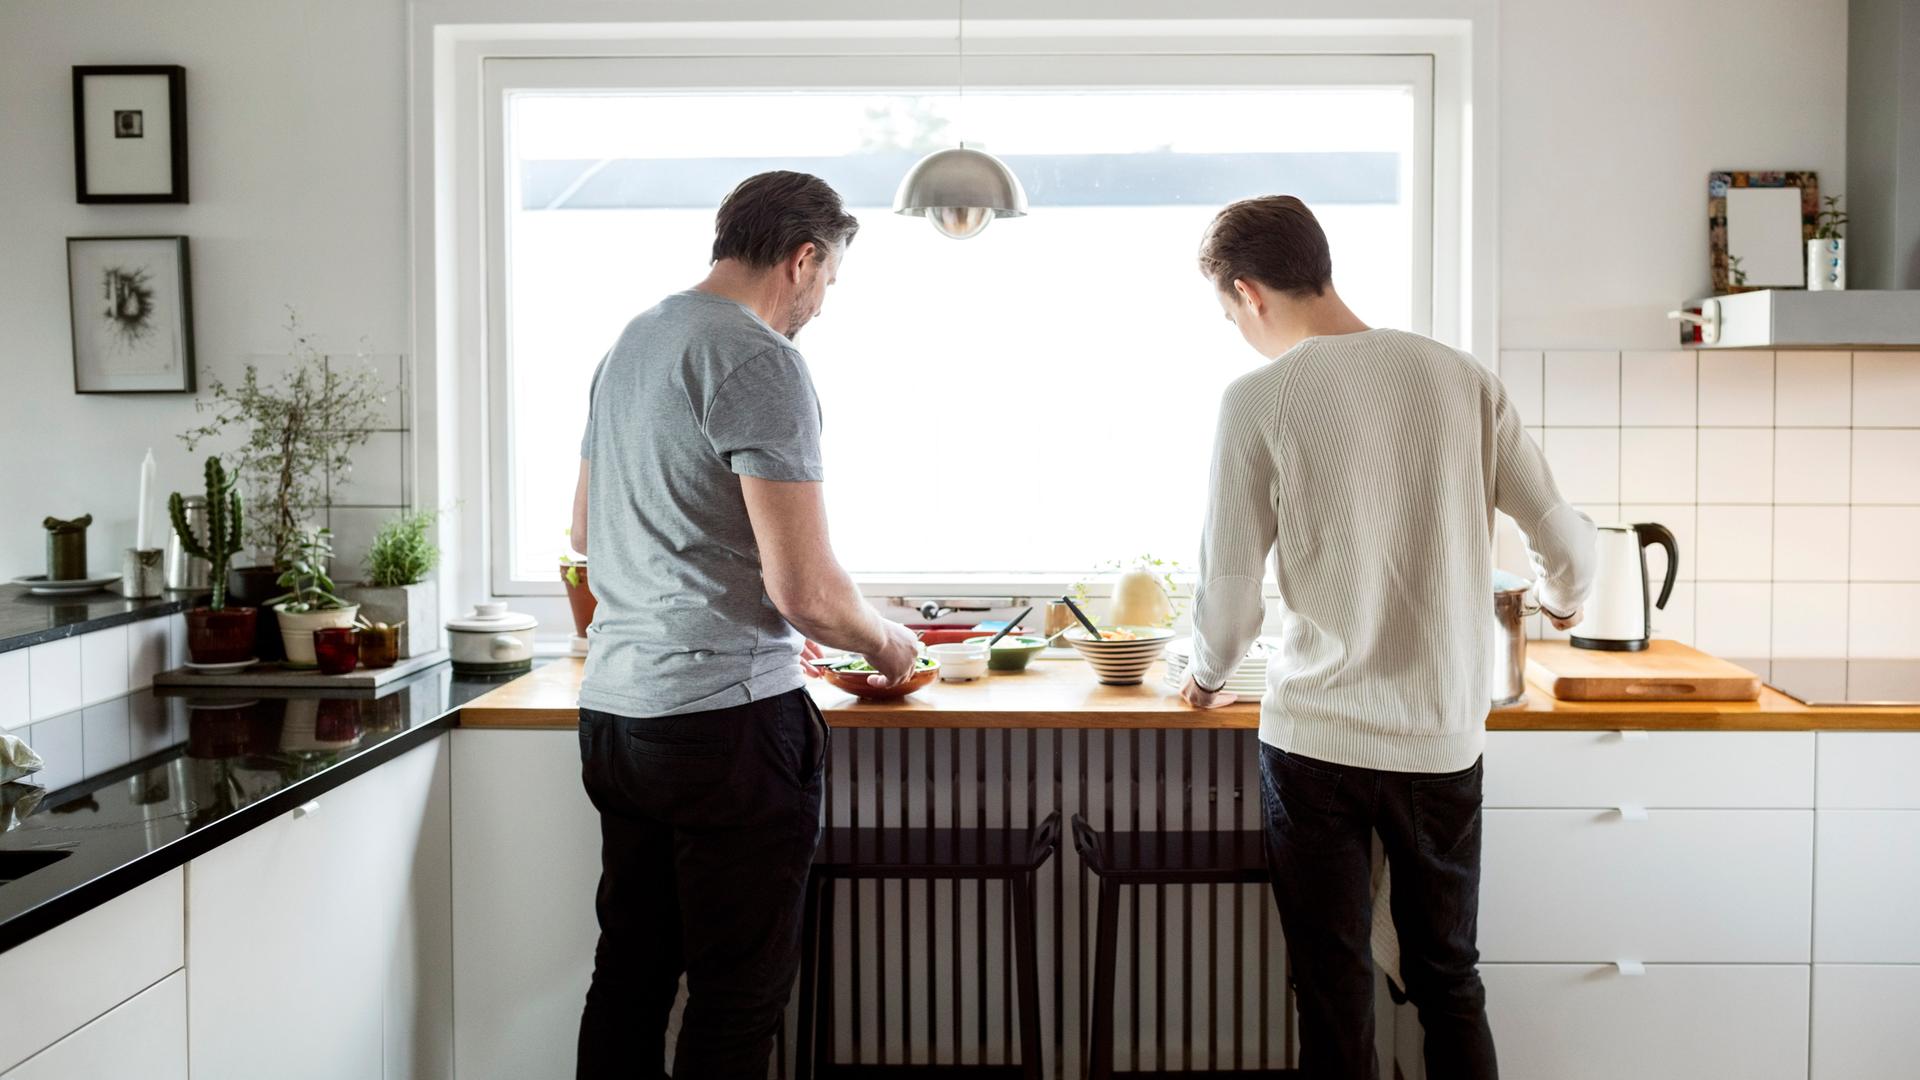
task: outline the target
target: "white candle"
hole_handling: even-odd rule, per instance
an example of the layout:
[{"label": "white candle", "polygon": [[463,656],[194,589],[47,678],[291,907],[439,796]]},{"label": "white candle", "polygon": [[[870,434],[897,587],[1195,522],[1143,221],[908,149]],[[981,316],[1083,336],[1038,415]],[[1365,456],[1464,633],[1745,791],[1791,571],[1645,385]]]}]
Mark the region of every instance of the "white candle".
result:
[{"label": "white candle", "polygon": [[148,538],[150,494],[156,470],[156,464],[152,451],[148,448],[141,467],[139,494],[136,522],[136,533],[133,546],[137,550],[149,550]]}]

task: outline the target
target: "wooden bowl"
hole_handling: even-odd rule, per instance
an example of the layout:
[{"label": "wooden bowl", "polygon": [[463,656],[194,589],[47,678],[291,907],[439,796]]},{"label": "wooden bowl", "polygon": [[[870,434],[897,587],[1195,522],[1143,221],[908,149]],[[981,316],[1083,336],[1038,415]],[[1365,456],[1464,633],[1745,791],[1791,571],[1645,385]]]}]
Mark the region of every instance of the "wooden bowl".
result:
[{"label": "wooden bowl", "polygon": [[931,666],[917,670],[898,685],[891,687],[875,687],[867,681],[872,672],[856,671],[842,671],[831,668],[823,669],[822,677],[836,688],[866,700],[888,700],[902,698],[934,682],[938,675],[939,667],[938,661],[933,661]]}]

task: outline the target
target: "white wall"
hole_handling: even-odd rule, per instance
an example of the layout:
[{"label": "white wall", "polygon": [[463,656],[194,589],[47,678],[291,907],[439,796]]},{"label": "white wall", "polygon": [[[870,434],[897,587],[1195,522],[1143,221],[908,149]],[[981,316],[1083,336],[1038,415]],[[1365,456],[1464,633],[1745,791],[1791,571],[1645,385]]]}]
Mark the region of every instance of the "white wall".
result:
[{"label": "white wall", "polygon": [[[93,513],[89,559],[96,572],[118,573],[121,549],[132,542],[139,459],[149,445],[157,454],[162,490],[198,491],[199,469],[174,436],[195,422],[188,395],[80,396],[73,393],[65,261],[66,236],[181,233],[190,237],[198,370],[231,372],[242,355],[285,352],[284,305],[293,304],[328,347],[351,352],[364,334],[377,352],[405,352],[409,322],[405,193],[404,11],[398,0],[209,0],[192,4],[118,0],[61,0],[57,3],[9,2],[0,10],[0,295],[0,579],[45,570],[41,517]],[[187,67],[192,202],[184,206],[81,206],[74,201],[71,66],[169,62]]]}]

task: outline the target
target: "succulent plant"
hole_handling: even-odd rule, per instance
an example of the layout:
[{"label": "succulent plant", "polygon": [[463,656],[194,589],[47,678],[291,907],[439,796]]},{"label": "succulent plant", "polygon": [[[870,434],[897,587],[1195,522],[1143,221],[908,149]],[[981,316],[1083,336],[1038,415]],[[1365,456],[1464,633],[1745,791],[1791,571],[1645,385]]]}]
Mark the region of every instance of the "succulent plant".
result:
[{"label": "succulent plant", "polygon": [[244,530],[243,500],[235,479],[228,475],[219,457],[215,455],[207,457],[204,468],[208,513],[208,536],[204,544],[194,535],[186,520],[181,493],[171,493],[168,503],[170,518],[186,552],[195,557],[207,559],[211,565],[211,610],[224,610],[226,604],[227,576],[231,558],[241,547]]}]

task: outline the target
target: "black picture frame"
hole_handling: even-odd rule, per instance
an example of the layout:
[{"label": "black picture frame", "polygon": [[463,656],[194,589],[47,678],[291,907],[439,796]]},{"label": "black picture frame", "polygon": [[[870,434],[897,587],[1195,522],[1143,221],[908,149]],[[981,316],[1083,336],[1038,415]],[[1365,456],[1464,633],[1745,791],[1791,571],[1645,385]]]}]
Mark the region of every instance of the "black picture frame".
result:
[{"label": "black picture frame", "polygon": [[[160,235],[156,236],[92,236],[67,238],[67,262],[75,394],[135,394],[194,393],[197,389],[191,290],[191,270],[188,239],[185,235]],[[98,366],[82,353],[90,336],[83,331],[83,300],[77,284],[75,258],[77,246],[110,244],[158,245],[170,248],[175,268],[178,293],[177,326],[170,324],[166,329],[175,333],[181,361],[177,377],[168,375],[163,383],[141,386],[105,386],[100,384],[113,379],[112,373],[89,370]]]},{"label": "black picture frame", "polygon": [[[76,201],[83,204],[189,203],[188,154],[185,67],[177,65],[94,65],[72,67],[76,184]],[[167,80],[169,135],[168,143],[170,184],[166,190],[128,193],[95,193],[90,190],[87,155],[88,109],[86,81],[95,76],[165,76]],[[108,118],[117,136],[132,130],[116,118]],[[146,122],[142,117],[137,125],[139,133],[132,137],[144,137]]]}]

